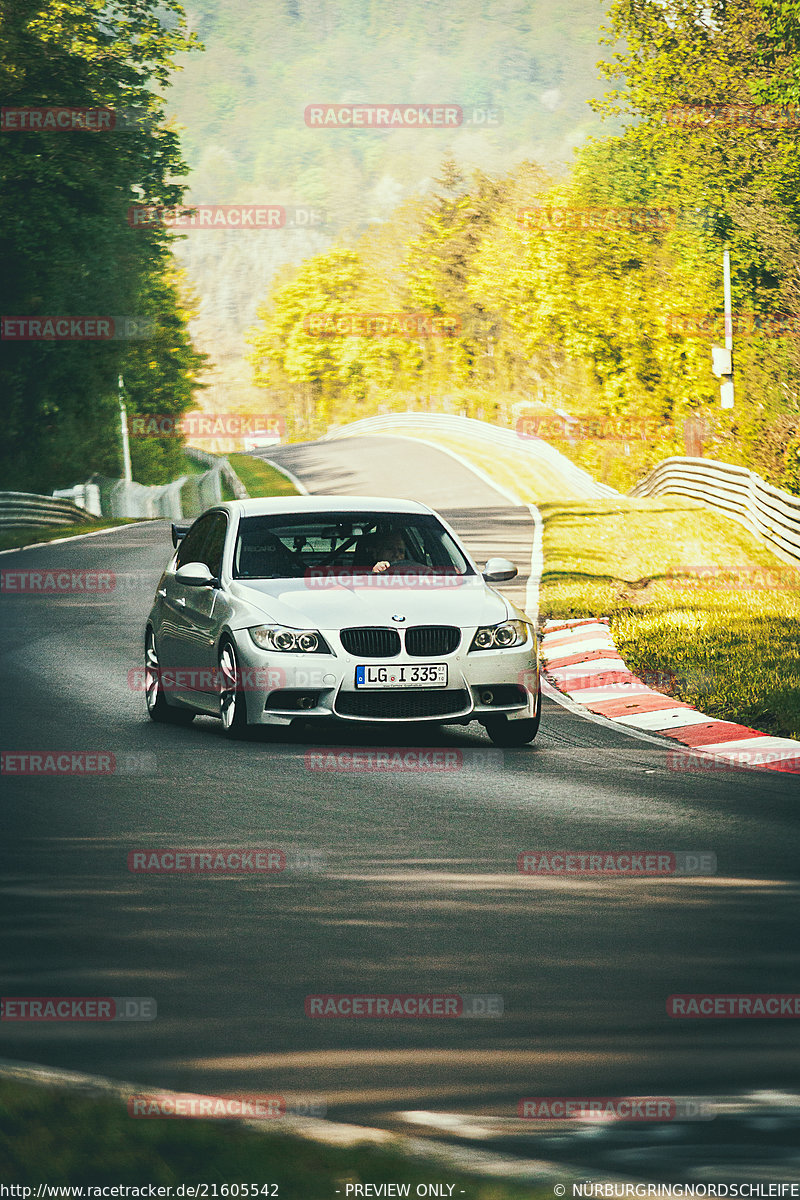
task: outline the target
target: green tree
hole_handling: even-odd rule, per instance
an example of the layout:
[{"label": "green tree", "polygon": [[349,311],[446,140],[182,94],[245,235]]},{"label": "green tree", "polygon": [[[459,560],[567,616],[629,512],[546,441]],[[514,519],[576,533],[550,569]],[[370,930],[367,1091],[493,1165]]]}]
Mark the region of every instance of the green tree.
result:
[{"label": "green tree", "polygon": [[[171,269],[170,236],[164,229],[133,230],[126,216],[131,205],[176,205],[182,200],[184,168],[176,134],[167,128],[159,89],[167,85],[176,53],[195,46],[177,0],[118,0],[111,8],[102,0],[7,0],[0,32],[0,91],[8,108],[106,108],[129,115],[125,129],[117,119],[108,131],[4,132],[0,173],[0,254],[6,266],[0,281],[0,309],[5,316],[126,316],[155,320],[156,336],[146,341],[3,341],[0,388],[5,399],[4,437],[0,441],[0,471],[4,486],[43,490],[74,482],[95,470],[119,474],[116,392],[119,372],[136,380],[136,390],[144,396],[151,384],[173,396],[173,403],[189,407],[190,397],[183,385],[203,363],[190,348],[176,295],[168,282]],[[166,336],[182,346],[181,354],[164,354]]]},{"label": "green tree", "polygon": [[[796,271],[800,250],[800,159],[797,152],[797,124],[766,124],[753,108],[760,104],[783,105],[797,103],[800,66],[800,23],[795,0],[717,0],[709,6],[683,0],[665,5],[617,0],[611,8],[611,35],[625,43],[606,73],[620,85],[604,106],[631,115],[637,122],[618,143],[646,169],[650,196],[671,197],[673,203],[713,215],[689,254],[684,247],[670,273],[674,282],[687,284],[687,294],[703,300],[701,311],[718,314],[722,311],[721,260],[723,245],[730,246],[734,311],[754,313],[765,320],[800,312],[800,282]],[[800,413],[800,340],[796,336],[781,340],[758,336],[738,340],[735,349],[736,411],[729,416],[709,408],[717,439],[715,452],[753,466],[778,483],[784,478],[786,439],[796,435]],[[703,397],[708,385],[708,344],[704,364],[685,348],[683,389]],[[676,120],[677,112],[692,107],[703,119]],[[743,110],[736,117],[730,106]]]},{"label": "green tree", "polygon": [[254,347],[249,359],[254,367],[254,381],[259,387],[285,387],[288,415],[292,430],[315,431],[320,422],[327,423],[331,405],[346,380],[339,351],[341,339],[328,336],[323,323],[353,310],[352,301],[364,274],[358,255],[352,250],[338,249],[309,258],[300,268],[288,271],[278,279],[267,302],[258,309],[257,315],[262,324],[249,333],[247,340]]}]

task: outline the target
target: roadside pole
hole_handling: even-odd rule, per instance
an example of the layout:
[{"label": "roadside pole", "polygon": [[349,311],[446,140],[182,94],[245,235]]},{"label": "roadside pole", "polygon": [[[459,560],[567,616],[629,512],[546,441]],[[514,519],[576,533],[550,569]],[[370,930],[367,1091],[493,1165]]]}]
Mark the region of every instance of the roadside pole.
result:
[{"label": "roadside pole", "polygon": [[714,372],[721,377],[720,393],[722,409],[732,409],[734,405],[734,389],[732,360],[733,340],[730,264],[729,249],[726,245],[723,254],[724,320],[725,342],[724,353],[720,347],[712,347],[712,361]]},{"label": "roadside pole", "polygon": [[127,413],[123,390],[123,378],[121,373],[118,378],[118,390],[121,430],[123,461],[123,475],[125,482],[132,483],[132,472],[128,429],[127,424]]}]

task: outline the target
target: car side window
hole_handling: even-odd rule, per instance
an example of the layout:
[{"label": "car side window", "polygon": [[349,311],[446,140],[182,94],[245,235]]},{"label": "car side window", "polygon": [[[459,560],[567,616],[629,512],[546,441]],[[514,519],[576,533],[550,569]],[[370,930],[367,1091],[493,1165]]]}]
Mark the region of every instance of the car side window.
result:
[{"label": "car side window", "polygon": [[204,549],[213,519],[213,515],[208,514],[200,518],[194,523],[189,531],[179,544],[175,566],[176,570],[190,562],[204,562]]},{"label": "car side window", "polygon": [[199,561],[204,562],[215,577],[219,578],[221,571],[222,559],[227,529],[227,519],[223,513],[217,513],[212,515],[210,522],[210,532],[203,548],[202,556]]}]

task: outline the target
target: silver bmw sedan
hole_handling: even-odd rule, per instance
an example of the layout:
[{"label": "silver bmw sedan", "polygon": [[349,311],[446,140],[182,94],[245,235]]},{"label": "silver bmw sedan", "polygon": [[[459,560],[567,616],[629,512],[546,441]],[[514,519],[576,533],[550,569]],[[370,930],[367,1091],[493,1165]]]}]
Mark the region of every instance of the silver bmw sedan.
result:
[{"label": "silver bmw sedan", "polygon": [[540,703],[537,636],[529,619],[491,585],[513,579],[517,568],[505,558],[490,559],[481,571],[450,528],[432,509],[414,501],[367,497],[303,496],[226,502],[206,511],[190,526],[172,525],[175,553],[160,580],[145,633],[145,691],[148,714],[155,721],[187,725],[197,713],[219,717],[228,736],[243,736],[251,725],[280,725],[323,718],[376,723],[481,723],[495,744],[515,747],[532,741],[539,727]]}]

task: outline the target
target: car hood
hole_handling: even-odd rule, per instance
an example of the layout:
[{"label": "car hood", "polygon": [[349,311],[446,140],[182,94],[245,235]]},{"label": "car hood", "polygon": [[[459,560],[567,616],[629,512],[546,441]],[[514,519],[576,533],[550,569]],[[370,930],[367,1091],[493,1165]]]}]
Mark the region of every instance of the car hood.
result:
[{"label": "car hood", "polygon": [[[299,628],[334,630],[349,626],[372,625],[393,625],[393,616],[404,616],[404,625],[427,624],[449,624],[465,627],[496,623],[505,620],[513,610],[502,596],[486,584],[480,576],[469,576],[455,584],[451,581],[437,587],[422,581],[414,585],[344,584],[329,580],[264,580],[232,581],[229,595],[262,613],[264,621]],[[250,623],[250,619],[243,615],[242,626]]]}]

